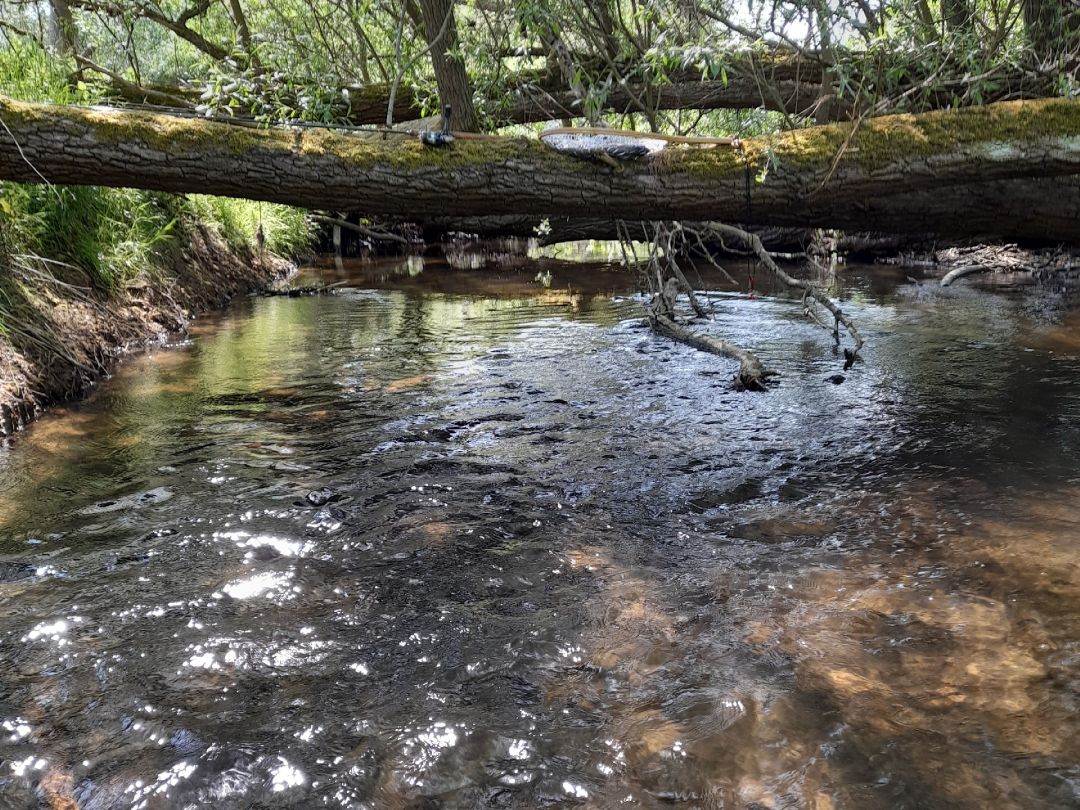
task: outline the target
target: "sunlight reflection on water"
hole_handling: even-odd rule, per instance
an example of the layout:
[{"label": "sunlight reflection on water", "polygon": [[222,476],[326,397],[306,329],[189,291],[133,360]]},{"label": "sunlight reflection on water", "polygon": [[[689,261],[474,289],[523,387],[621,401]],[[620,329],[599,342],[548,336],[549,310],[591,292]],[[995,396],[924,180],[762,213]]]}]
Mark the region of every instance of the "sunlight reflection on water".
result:
[{"label": "sunlight reflection on water", "polygon": [[0,457],[0,791],[11,807],[74,801],[88,807],[267,806],[416,807],[655,806],[893,808],[1065,807],[1080,801],[1080,729],[1075,696],[1080,677],[1080,515],[1080,368],[1070,335],[1075,315],[975,291],[894,290],[875,275],[852,275],[846,301],[871,341],[866,357],[840,386],[824,381],[841,363],[825,334],[802,321],[795,301],[715,295],[714,331],[756,349],[784,374],[780,387],[761,397],[732,391],[730,363],[674,346],[639,327],[640,301],[601,272],[567,281],[556,264],[555,289],[522,296],[536,270],[504,273],[479,297],[477,275],[457,279],[472,295],[424,291],[424,274],[367,283],[406,288],[320,298],[259,300],[201,328],[192,344],[130,361],[87,403],[45,418]]}]

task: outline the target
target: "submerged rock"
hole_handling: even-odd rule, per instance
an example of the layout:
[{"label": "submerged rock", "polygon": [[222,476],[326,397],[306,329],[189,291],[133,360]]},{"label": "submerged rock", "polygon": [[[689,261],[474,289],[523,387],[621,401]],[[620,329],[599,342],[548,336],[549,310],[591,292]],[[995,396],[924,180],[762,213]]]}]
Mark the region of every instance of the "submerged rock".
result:
[{"label": "submerged rock", "polygon": [[328,487],[323,487],[316,490],[313,490],[307,493],[306,498],[307,502],[313,506],[323,506],[336,498],[337,494],[334,490]]}]

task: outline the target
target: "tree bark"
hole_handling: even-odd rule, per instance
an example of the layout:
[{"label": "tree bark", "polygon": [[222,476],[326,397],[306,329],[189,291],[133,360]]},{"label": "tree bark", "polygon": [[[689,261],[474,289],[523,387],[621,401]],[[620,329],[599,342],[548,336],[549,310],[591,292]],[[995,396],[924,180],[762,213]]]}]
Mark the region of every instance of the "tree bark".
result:
[{"label": "tree bark", "polygon": [[977,265],[967,265],[955,268],[947,273],[940,281],[940,286],[945,287],[949,286],[955,281],[966,276],[982,272],[987,272],[993,269],[990,265]]},{"label": "tree bark", "polygon": [[[151,5],[144,3],[138,4],[137,14],[156,23],[190,44],[216,61],[222,61],[229,56],[229,50],[208,40],[196,31],[187,26],[189,21],[206,13],[212,4],[210,0],[197,0],[192,6],[186,9],[175,19],[167,17]],[[77,5],[82,0],[73,0]],[[87,5],[94,11],[92,4]]]},{"label": "tree bark", "polygon": [[[650,237],[641,223],[601,219],[504,215],[485,217],[437,217],[409,223],[418,226],[425,242],[439,242],[454,234],[467,234],[482,239],[514,238],[519,239],[535,239],[538,245],[547,246],[570,242],[592,240],[610,241],[619,239],[626,235],[635,240],[645,241]],[[930,251],[947,239],[935,235],[931,229],[921,233],[891,233],[880,228],[889,226],[884,220],[875,231],[843,232],[835,242],[837,253],[867,259],[895,255],[903,251]],[[773,254],[790,255],[805,253],[812,245],[818,229],[809,227],[739,224],[740,229],[757,235],[765,249]],[[744,246],[730,244],[711,237],[706,231],[702,236],[705,245],[713,256],[741,257],[750,253]],[[684,225],[695,230],[704,230],[704,223],[684,221]]]},{"label": "tree bark", "polygon": [[[749,75],[729,74],[728,82],[679,76],[675,82],[656,88],[634,83],[613,85],[605,98],[603,109],[614,113],[641,112],[639,101],[649,94],[656,110],[769,109],[797,115],[810,110],[818,98],[819,84],[808,80],[784,79],[770,83],[770,92],[763,92],[762,84]],[[559,82],[545,78],[542,83],[529,83],[493,103],[487,110],[496,125],[521,124],[585,116],[580,95]],[[356,125],[384,124],[390,93],[390,86],[378,83],[361,87],[348,87],[350,102],[334,112],[343,120]],[[395,96],[394,121],[407,120],[421,115],[420,103],[409,87],[399,87]],[[456,107],[454,111],[455,129],[467,130],[458,117]]]},{"label": "tree bark", "polygon": [[442,104],[451,106],[455,129],[471,132],[478,132],[480,127],[464,62],[458,53],[458,40],[452,0],[419,0],[427,42]]},{"label": "tree bark", "polygon": [[1078,57],[1077,51],[1080,46],[1080,9],[1071,0],[1023,0],[1024,21],[1029,43],[1037,58],[1044,63],[1052,63],[1063,57],[1070,56],[1074,64]]},{"label": "tree bark", "polygon": [[657,331],[681,343],[703,351],[722,356],[726,356],[739,361],[740,366],[737,378],[739,385],[746,390],[757,391],[765,391],[769,377],[777,376],[777,372],[767,369],[754,354],[730,342],[691,330],[677,323],[668,316],[657,313],[650,313],[650,322]]},{"label": "tree bark", "polygon": [[256,68],[260,67],[258,55],[250,31],[246,15],[241,4],[240,0],[229,0],[230,12],[236,26],[237,38],[241,47],[246,55],[251,66]]},{"label": "tree bark", "polygon": [[[640,102],[647,100],[649,112],[669,110],[764,109],[799,116],[819,111],[832,120],[848,120],[853,112],[850,100],[830,98],[827,113],[819,108],[819,97],[832,95],[831,89],[821,84],[822,63],[793,61],[780,67],[773,66],[757,77],[749,64],[735,63],[728,66],[726,80],[706,79],[688,72],[673,74],[668,82],[658,86],[631,81],[611,84],[599,111],[615,113],[645,112]],[[496,125],[522,124],[586,116],[580,87],[573,89],[561,76],[545,73],[537,76],[521,75],[516,87],[486,105],[484,111]],[[375,83],[362,87],[348,87],[352,103],[335,111],[342,121],[359,125],[384,123],[390,92],[389,85]],[[1000,97],[1034,99],[1055,94],[1052,84],[1046,77],[1018,73],[999,77]],[[420,116],[420,103],[408,88],[399,87],[395,99],[394,120],[406,120]],[[950,106],[964,89],[958,84],[947,86],[929,101],[940,107]]]},{"label": "tree bark", "polygon": [[53,52],[62,56],[70,56],[78,54],[79,50],[78,32],[67,0],[50,0],[49,31],[49,43]]},{"label": "tree bark", "polygon": [[[818,99],[829,96],[827,117],[834,120],[850,120],[853,112],[851,99],[834,99],[832,89],[820,83],[826,61],[813,57],[778,57],[764,65],[745,58],[734,58],[726,64],[724,78],[703,78],[698,71],[673,71],[662,84],[652,85],[633,80],[611,83],[599,107],[599,112],[622,113],[670,110],[765,109],[797,116],[825,112]],[[582,82],[557,70],[517,74],[503,95],[485,103],[483,112],[496,126],[529,123],[585,116]],[[350,99],[335,106],[334,117],[344,123],[365,125],[385,123],[391,92],[390,84],[376,83],[345,87]],[[1018,71],[995,76],[1000,98],[1031,99],[1054,95],[1053,78]],[[416,119],[422,114],[420,103],[410,88],[399,85],[394,96],[393,121]],[[957,97],[964,98],[964,82],[946,82],[937,92],[924,97],[926,102],[941,107],[955,106]],[[594,75],[605,75],[606,67],[586,62],[587,71]],[[157,88],[181,96],[184,89]],[[618,69],[633,74],[633,65],[619,65]],[[911,76],[910,83],[917,86],[925,77]],[[904,87],[893,88],[900,95]]]},{"label": "tree bark", "polygon": [[973,18],[969,0],[941,0],[940,5],[942,18],[947,29],[955,32],[959,32],[972,29],[971,23]]},{"label": "tree bark", "polygon": [[743,150],[670,147],[650,160],[632,161],[614,167],[561,155],[530,139],[460,139],[447,148],[425,147],[413,138],[396,136],[382,142],[325,130],[252,129],[186,118],[0,100],[0,180],[137,187],[174,192],[201,192],[317,208],[410,218],[506,214],[640,220],[718,221],[959,235],[1007,234],[1017,238],[1080,241],[1080,103],[1063,100],[1016,102],[913,116],[888,116],[863,122],[853,133],[847,124],[816,127],[744,142]]}]

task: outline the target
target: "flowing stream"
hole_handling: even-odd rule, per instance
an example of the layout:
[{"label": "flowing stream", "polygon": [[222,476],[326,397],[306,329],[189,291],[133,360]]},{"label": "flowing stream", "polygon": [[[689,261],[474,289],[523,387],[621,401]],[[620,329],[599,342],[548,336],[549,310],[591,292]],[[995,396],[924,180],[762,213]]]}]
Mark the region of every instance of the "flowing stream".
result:
[{"label": "flowing stream", "polygon": [[[131,359],[85,403],[55,411],[0,451],[0,808],[555,807],[853,808],[1060,808],[1080,805],[1080,316],[1063,293],[908,283],[900,270],[853,270],[844,277],[844,303],[869,340],[864,359],[837,385],[825,379],[841,370],[829,334],[803,319],[798,300],[711,294],[716,319],[705,328],[754,349],[784,376],[767,395],[732,391],[733,363],[658,339],[640,325],[641,299],[610,269],[551,262],[488,270],[438,270],[411,262],[355,266],[322,277],[349,281],[332,296],[254,299],[199,324],[191,340]],[[550,289],[532,282],[538,266],[553,270]]]}]

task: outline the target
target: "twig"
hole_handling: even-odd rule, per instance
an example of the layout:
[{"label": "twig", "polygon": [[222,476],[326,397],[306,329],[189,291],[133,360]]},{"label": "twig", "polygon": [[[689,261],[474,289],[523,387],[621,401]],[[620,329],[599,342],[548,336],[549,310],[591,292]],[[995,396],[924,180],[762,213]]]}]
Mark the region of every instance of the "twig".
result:
[{"label": "twig", "polygon": [[62,204],[63,201],[55,187],[37,168],[27,157],[18,141],[6,123],[0,117],[0,126],[2,126],[14,144],[22,159],[51,191],[56,197],[58,202]]},{"label": "twig", "polygon": [[718,355],[730,357],[740,362],[738,381],[745,390],[765,391],[768,377],[778,376],[776,372],[766,368],[754,354],[730,342],[695,332],[678,324],[671,318],[659,311],[653,309],[650,313],[650,320],[654,329],[679,342],[697,349]]},{"label": "twig", "polygon": [[336,218],[312,213],[311,218],[314,220],[356,232],[370,239],[378,241],[391,241],[406,245],[410,244],[408,239],[393,233],[377,230]]}]

